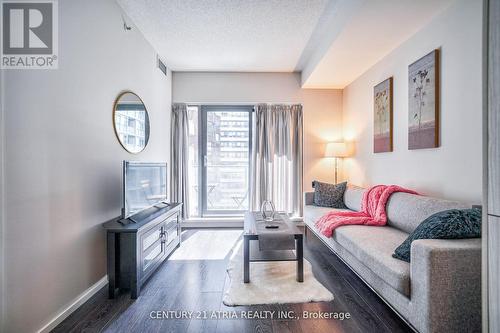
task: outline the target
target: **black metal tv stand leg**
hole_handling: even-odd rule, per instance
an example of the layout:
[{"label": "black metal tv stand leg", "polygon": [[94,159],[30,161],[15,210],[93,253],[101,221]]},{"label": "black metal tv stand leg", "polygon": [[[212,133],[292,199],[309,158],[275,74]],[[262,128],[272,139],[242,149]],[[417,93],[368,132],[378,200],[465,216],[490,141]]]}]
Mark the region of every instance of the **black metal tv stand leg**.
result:
[{"label": "black metal tv stand leg", "polygon": [[244,272],[244,283],[249,283],[250,279],[249,278],[249,245],[250,247],[249,240],[249,236],[248,238],[245,234],[244,236],[244,263],[243,268]]},{"label": "black metal tv stand leg", "polygon": [[303,237],[301,234],[296,240],[296,246],[297,266],[297,281],[299,282],[303,282],[304,280],[303,267]]}]

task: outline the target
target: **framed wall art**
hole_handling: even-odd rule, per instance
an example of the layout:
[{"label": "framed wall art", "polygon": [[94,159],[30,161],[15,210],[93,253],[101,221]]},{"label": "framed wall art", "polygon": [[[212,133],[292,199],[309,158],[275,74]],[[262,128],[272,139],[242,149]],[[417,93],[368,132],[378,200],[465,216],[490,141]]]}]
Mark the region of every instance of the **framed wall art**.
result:
[{"label": "framed wall art", "polygon": [[378,84],[374,88],[374,153],[389,152],[393,152],[393,78],[391,77]]},{"label": "framed wall art", "polygon": [[439,50],[437,49],[418,60],[409,66],[409,78],[408,87],[409,91],[408,138],[408,149],[412,150],[416,149],[435,148],[439,146]]}]

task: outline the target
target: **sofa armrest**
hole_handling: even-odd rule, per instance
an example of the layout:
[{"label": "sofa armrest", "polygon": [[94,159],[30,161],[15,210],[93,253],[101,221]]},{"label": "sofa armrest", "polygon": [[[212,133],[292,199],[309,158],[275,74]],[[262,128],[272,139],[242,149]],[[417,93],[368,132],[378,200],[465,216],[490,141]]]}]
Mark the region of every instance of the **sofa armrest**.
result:
[{"label": "sofa armrest", "polygon": [[313,205],[314,199],[314,192],[304,192],[304,205]]},{"label": "sofa armrest", "polygon": [[455,240],[435,239],[422,239],[413,241],[411,248],[411,308],[410,315],[413,323],[419,323],[417,329],[422,332],[453,332],[462,331],[473,332],[480,331],[481,323],[481,239],[459,239]]}]

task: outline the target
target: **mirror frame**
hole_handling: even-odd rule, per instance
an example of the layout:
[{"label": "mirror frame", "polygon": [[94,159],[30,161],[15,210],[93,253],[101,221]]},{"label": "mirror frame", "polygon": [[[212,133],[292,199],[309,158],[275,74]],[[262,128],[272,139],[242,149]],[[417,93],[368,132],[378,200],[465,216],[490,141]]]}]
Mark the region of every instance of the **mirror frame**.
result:
[{"label": "mirror frame", "polygon": [[[117,140],[124,150],[131,154],[137,155],[138,154],[144,151],[148,144],[151,130],[151,126],[150,122],[149,113],[146,106],[144,102],[140,97],[140,96],[135,93],[134,92],[129,90],[125,90],[125,91],[120,92],[118,96],[116,98],[113,104],[112,120],[114,132]],[[144,146],[140,151],[136,152],[134,152],[130,151],[120,139],[119,134],[118,134],[115,122],[115,118],[116,108],[118,103],[121,98],[121,97],[126,94],[131,94],[137,97],[141,102],[144,107],[145,110],[148,123],[149,130],[149,134],[146,139],[145,137],[145,142]]]}]

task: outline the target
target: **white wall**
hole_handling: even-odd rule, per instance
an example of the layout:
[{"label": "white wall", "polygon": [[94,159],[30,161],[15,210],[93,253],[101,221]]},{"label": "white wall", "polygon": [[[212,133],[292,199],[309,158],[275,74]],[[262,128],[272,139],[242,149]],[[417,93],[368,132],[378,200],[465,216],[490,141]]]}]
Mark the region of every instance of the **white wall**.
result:
[{"label": "white wall", "polygon": [[315,179],[332,182],[334,177],[333,161],[323,158],[324,144],[329,141],[340,140],[342,136],[342,117],[341,113],[342,103],[342,92],[338,90],[314,89],[300,89],[300,73],[219,73],[197,72],[173,72],[173,102],[202,103],[240,104],[245,103],[251,104],[262,103],[299,103],[303,104],[304,126],[304,190],[311,190],[311,181]]},{"label": "white wall", "polygon": [[[112,0],[59,0],[59,70],[10,70],[5,72],[6,141],[5,160],[6,183],[5,194],[5,323],[4,332],[32,332],[41,328],[73,299],[106,275],[105,233],[100,224],[121,214],[121,160],[169,160],[171,85],[171,72],[167,79],[156,67],[155,51],[135,27],[130,31],[124,32],[120,7]],[[148,110],[151,123],[151,136],[147,148],[140,155],[132,155],[123,150],[115,136],[112,123],[112,108],[115,97],[123,90],[131,90],[141,96]]]},{"label": "white wall", "polygon": [[[343,110],[344,134],[347,139],[356,139],[357,152],[354,158],[346,160],[345,167],[349,180],[353,183],[364,186],[380,183],[398,184],[409,187],[425,194],[473,202],[481,202],[482,152],[482,22],[482,0],[458,0],[452,6],[343,90]],[[408,65],[435,48],[441,48],[441,145],[438,149],[408,150],[408,83]],[[394,76],[394,152],[373,154],[373,87],[390,76]]]}]

